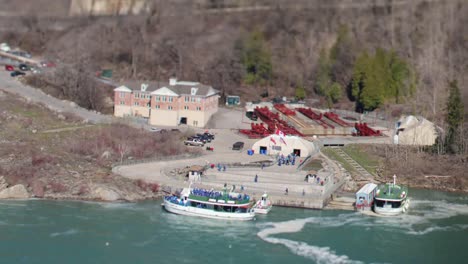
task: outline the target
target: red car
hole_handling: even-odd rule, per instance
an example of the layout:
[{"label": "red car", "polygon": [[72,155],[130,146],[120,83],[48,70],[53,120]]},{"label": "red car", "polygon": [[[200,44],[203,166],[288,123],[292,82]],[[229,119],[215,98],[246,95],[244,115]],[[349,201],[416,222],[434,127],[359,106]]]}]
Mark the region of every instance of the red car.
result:
[{"label": "red car", "polygon": [[14,67],[11,65],[5,65],[5,70],[8,71],[14,71]]},{"label": "red car", "polygon": [[40,65],[43,67],[49,67],[47,68],[52,67],[56,67],[56,64],[54,62],[48,61],[42,61],[41,63],[40,61]]}]

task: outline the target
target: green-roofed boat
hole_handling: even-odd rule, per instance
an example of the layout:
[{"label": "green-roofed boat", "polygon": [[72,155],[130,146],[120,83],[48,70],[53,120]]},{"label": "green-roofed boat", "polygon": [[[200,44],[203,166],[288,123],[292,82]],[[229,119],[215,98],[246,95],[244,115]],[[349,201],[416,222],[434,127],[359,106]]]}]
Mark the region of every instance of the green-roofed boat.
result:
[{"label": "green-roofed boat", "polygon": [[382,184],[378,186],[374,200],[374,209],[375,213],[383,215],[392,216],[400,214],[406,212],[408,209],[410,201],[408,197],[408,189],[406,186],[396,185],[396,175],[393,176],[394,180],[393,183]]},{"label": "green-roofed boat", "polygon": [[226,188],[222,191],[219,191],[196,188],[188,188],[184,188],[179,195],[165,196],[163,205],[166,210],[172,213],[183,215],[204,217],[208,218],[230,220],[251,220],[256,216],[249,195],[233,192],[234,188],[228,192]]}]

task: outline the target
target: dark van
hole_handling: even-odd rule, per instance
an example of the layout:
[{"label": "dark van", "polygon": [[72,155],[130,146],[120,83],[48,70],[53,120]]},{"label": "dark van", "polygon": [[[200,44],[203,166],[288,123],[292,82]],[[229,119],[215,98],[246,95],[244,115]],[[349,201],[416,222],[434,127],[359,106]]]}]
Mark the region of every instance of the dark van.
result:
[{"label": "dark van", "polygon": [[244,142],[237,142],[233,144],[232,150],[242,150],[244,146]]}]

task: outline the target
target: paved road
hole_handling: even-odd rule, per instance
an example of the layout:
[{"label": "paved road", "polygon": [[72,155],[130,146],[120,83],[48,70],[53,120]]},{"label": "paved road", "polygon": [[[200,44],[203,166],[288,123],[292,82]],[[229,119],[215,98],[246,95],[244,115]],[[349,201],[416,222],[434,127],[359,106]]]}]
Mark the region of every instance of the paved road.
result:
[{"label": "paved road", "polygon": [[29,101],[42,104],[48,107],[49,109],[58,113],[71,113],[83,119],[84,123],[99,124],[107,124],[115,122],[126,123],[134,127],[141,128],[149,128],[149,125],[137,120],[117,118],[109,115],[105,115],[79,107],[75,103],[65,100],[61,100],[46,94],[39,89],[38,89],[25,85],[19,81],[17,77],[10,77],[8,72],[0,70],[0,90],[12,93],[22,97]]}]

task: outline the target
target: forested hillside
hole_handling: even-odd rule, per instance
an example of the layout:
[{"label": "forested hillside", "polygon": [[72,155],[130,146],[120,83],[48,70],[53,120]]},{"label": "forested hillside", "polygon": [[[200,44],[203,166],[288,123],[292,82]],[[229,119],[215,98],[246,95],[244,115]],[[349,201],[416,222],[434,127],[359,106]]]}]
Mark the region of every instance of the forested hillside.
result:
[{"label": "forested hillside", "polygon": [[[246,100],[259,99],[260,95],[277,96],[294,96],[321,99],[324,106],[344,107],[360,110],[386,109],[397,114],[403,111],[423,115],[434,120],[443,120],[450,82],[457,81],[464,102],[468,102],[468,28],[468,4],[465,0],[429,1],[416,0],[400,1],[353,1],[349,0],[319,1],[265,1],[256,3],[254,8],[244,1],[148,1],[146,5],[148,11],[135,16],[85,16],[69,18],[52,18],[45,16],[36,16],[33,11],[18,20],[13,29],[2,29],[0,39],[69,64],[80,64],[91,72],[103,68],[111,68],[119,78],[151,79],[166,79],[172,76],[187,80],[194,80],[213,85],[225,94],[240,94]],[[236,3],[242,3],[235,11]],[[33,6],[26,10],[34,10]]]}]

